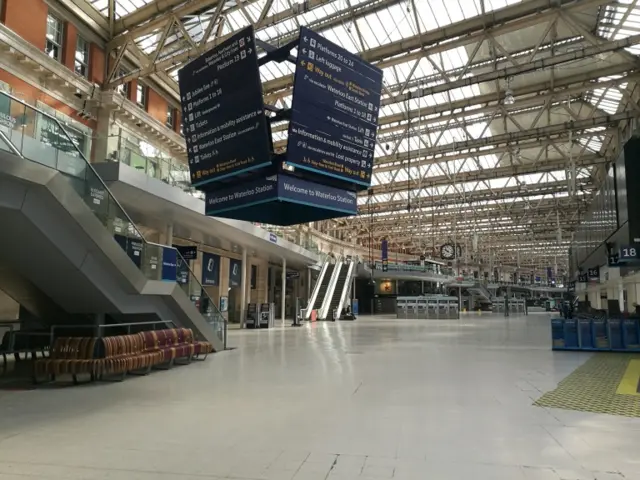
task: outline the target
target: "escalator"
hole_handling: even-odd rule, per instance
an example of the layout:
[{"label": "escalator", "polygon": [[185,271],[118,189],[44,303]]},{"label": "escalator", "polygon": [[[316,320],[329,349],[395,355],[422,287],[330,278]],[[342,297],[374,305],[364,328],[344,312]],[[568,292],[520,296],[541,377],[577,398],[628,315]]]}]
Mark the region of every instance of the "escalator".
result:
[{"label": "escalator", "polygon": [[349,273],[350,269],[348,264],[343,263],[338,274],[334,288],[328,306],[327,314],[326,315],[328,319],[338,319],[340,315],[340,311],[334,314],[335,310],[339,307],[342,302],[346,284],[351,280]]},{"label": "escalator", "polygon": [[319,311],[323,304],[329,284],[331,280],[334,271],[335,265],[327,262],[323,268],[316,287],[315,287],[306,312],[305,319],[309,319],[313,310]]},{"label": "escalator", "polygon": [[174,248],[147,241],[91,166],[58,120],[0,91],[3,101],[8,102],[11,121],[0,123],[0,221],[4,227],[0,239],[0,288],[46,326],[65,324],[84,324],[103,321],[132,322],[148,321],[169,323],[193,329],[197,338],[211,342],[216,350],[224,349],[224,319],[186,262]]}]

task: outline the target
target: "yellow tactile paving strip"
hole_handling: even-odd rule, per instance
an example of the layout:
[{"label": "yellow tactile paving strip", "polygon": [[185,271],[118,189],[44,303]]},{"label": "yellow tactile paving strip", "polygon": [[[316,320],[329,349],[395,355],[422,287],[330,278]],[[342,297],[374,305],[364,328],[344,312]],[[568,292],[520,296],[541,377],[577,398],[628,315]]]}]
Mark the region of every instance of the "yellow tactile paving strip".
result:
[{"label": "yellow tactile paving strip", "polygon": [[[636,354],[612,353],[598,353],[560,382],[555,390],[546,393],[533,404],[537,406],[632,417],[640,417],[640,395],[634,394],[629,386],[633,383],[636,373],[640,375],[640,355]],[[639,378],[635,378],[636,386]]]}]

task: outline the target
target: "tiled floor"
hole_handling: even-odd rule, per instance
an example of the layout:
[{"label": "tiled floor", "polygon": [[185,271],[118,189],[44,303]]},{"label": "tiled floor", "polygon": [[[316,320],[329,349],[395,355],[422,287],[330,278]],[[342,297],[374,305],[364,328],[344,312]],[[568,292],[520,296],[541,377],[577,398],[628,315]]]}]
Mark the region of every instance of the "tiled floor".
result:
[{"label": "tiled floor", "polygon": [[194,480],[223,478],[289,480],[397,479],[402,480],[515,480],[640,479],[640,420],[532,407],[532,401],[587,359],[583,353],[552,353],[549,348],[548,320],[545,315],[506,318],[472,314],[459,321],[404,321],[362,318],[352,323],[316,324],[298,329],[232,332],[230,341],[237,349],[210,357],[207,361],[119,383],[27,391],[0,391],[0,479]]}]

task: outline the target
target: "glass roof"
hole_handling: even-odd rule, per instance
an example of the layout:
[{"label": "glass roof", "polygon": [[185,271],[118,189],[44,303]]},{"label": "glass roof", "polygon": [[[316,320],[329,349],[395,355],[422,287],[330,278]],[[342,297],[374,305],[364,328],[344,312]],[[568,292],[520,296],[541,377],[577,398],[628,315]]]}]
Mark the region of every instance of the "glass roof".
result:
[{"label": "glass roof", "polygon": [[[603,115],[614,115],[626,107],[627,73],[640,49],[638,45],[626,49],[629,59],[620,54],[599,54],[584,60],[578,59],[536,71],[502,75],[494,81],[474,82],[474,77],[508,68],[521,67],[534,59],[580,51],[598,41],[616,40],[640,34],[640,7],[637,0],[621,0],[550,21],[530,22],[523,27],[473,41],[447,36],[443,44],[424,44],[425,52],[399,52],[380,64],[385,76],[372,194],[358,197],[365,214],[367,205],[398,204],[389,211],[374,213],[381,218],[397,215],[400,228],[409,228],[401,201],[426,202],[419,210],[426,214],[447,198],[449,215],[455,215],[455,205],[473,204],[476,212],[491,209],[496,213],[495,221],[477,220],[472,229],[500,229],[517,234],[529,227],[498,216],[504,205],[525,204],[535,211],[537,202],[564,199],[569,196],[567,168],[562,165],[577,161],[576,179],[582,191],[568,199],[580,203],[582,213],[598,184],[592,178],[612,130],[605,124],[567,134],[562,133],[531,135],[533,130]],[[256,38],[278,46],[294,38],[301,24],[318,30],[328,39],[355,53],[365,52],[500,9],[524,3],[520,0],[326,0],[305,12],[294,15],[285,14],[302,2],[287,0],[226,0],[221,16],[216,16],[217,2],[211,0],[197,12],[180,18],[183,28],[173,25],[167,34],[157,61],[169,61],[168,73],[175,79],[183,61],[172,62],[172,58],[192,50],[193,45],[226,35],[264,18],[281,13],[285,18],[257,29]],[[135,38],[136,45],[152,57],[165,34],[163,25]],[[264,84],[293,74],[292,64],[271,62],[260,69]],[[146,0],[115,0],[115,18],[125,17],[150,2]],[[266,94],[276,107],[287,108],[291,105],[291,89]],[[287,142],[287,124],[274,124],[274,142],[281,147]],[[88,0],[102,14],[107,16],[108,0]],[[557,169],[535,169],[542,162],[555,162]],[[560,93],[549,99],[549,85],[560,85]],[[468,85],[445,88],[449,82],[469,80]],[[588,77],[587,84],[569,80],[581,75]],[[425,95],[418,92],[436,86],[439,90]],[[504,100],[509,93],[516,97],[512,105]],[[513,137],[506,142],[499,139],[507,134]],[[555,28],[555,40],[551,42],[551,28]],[[418,93],[406,101],[407,92]],[[533,221],[545,225],[536,215]]]}]

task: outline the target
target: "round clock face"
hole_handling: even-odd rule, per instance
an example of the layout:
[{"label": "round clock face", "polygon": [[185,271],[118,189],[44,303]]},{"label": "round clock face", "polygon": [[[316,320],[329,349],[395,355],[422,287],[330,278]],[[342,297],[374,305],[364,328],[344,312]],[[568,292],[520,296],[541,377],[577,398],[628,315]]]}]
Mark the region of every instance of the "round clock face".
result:
[{"label": "round clock face", "polygon": [[441,258],[450,260],[455,258],[456,254],[454,245],[449,244],[445,244],[441,246]]}]

